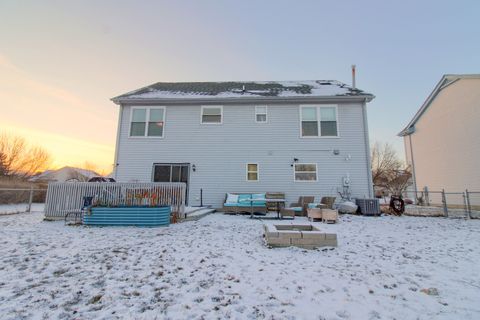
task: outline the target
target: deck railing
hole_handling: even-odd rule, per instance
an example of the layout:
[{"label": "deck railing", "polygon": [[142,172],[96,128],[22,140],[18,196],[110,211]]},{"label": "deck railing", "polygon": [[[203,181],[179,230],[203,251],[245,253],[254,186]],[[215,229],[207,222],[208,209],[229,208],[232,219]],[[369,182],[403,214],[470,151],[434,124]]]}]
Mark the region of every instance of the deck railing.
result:
[{"label": "deck railing", "polygon": [[84,202],[83,198],[89,196],[94,197],[95,204],[108,206],[129,205],[167,205],[172,206],[172,211],[180,218],[184,218],[185,207],[186,183],[116,183],[68,182],[66,183],[49,183],[48,186],[45,205],[45,218],[49,220],[63,219],[68,212],[81,210]]}]

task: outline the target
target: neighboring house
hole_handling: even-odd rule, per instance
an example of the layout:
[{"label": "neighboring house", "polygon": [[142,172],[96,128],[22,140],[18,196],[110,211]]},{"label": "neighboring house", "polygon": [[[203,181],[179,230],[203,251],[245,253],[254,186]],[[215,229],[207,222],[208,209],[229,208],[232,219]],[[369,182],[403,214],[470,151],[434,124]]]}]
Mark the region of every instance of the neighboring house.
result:
[{"label": "neighboring house", "polygon": [[215,82],[193,83],[157,83],[111,99],[120,106],[115,161],[116,165],[114,177],[119,182],[187,182],[189,205],[199,205],[201,194],[204,205],[222,206],[226,192],[286,192],[287,201],[297,200],[300,195],[329,196],[338,196],[337,191],[341,190],[345,180],[349,180],[352,196],[363,197],[373,197],[371,174],[366,105],[374,96],[336,81],[294,81],[290,82]]},{"label": "neighboring house", "polygon": [[31,181],[54,182],[84,182],[91,178],[95,176],[99,176],[99,174],[93,171],[84,169],[77,168],[73,167],[66,166],[60,169],[52,170],[47,170],[35,176],[30,179]]},{"label": "neighboring house", "polygon": [[[414,186],[420,191],[426,186],[432,191],[438,191],[442,189],[452,192],[462,192],[467,188],[472,191],[480,191],[480,172],[479,168],[480,158],[480,74],[475,75],[447,75],[443,76],[432,92],[407,126],[398,135],[404,138],[406,160],[412,169]],[[463,203],[462,197],[458,196],[458,202]]]}]

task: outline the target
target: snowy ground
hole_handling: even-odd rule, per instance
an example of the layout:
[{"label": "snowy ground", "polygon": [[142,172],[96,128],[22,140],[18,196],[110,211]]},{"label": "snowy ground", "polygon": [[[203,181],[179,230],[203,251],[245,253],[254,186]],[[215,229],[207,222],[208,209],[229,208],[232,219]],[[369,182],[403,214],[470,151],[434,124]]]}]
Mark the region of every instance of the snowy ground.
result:
[{"label": "snowy ground", "polygon": [[[28,204],[24,203],[26,204],[16,204],[0,205],[0,215],[5,215],[12,214],[21,213],[26,211],[28,207]],[[31,211],[34,212],[43,212],[44,208],[44,204],[42,203],[33,203],[32,206]]]},{"label": "snowy ground", "polygon": [[[337,225],[316,224],[322,229],[339,234],[339,248],[309,251],[296,248],[268,249],[263,245],[261,220],[251,220],[244,216],[231,216],[212,214],[200,220],[178,224],[165,228],[105,228],[65,227],[62,222],[43,222],[41,213],[0,216],[0,314],[2,319],[32,318],[37,319],[109,319],[124,318],[147,319],[228,319],[480,319],[480,278],[479,274],[480,252],[480,221],[436,218],[406,217],[373,217],[343,216]],[[435,287],[439,295],[427,295],[420,290]]]}]

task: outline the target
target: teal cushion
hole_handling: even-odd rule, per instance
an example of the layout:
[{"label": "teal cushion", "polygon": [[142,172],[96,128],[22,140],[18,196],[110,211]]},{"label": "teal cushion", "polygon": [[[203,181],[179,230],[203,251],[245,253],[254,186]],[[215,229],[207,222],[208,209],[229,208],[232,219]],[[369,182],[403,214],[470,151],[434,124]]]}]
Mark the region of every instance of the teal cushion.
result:
[{"label": "teal cushion", "polygon": [[318,208],[316,207],[320,204],[316,203],[309,203],[308,206],[308,208]]},{"label": "teal cushion", "polygon": [[251,199],[251,194],[240,194],[239,196],[238,203],[248,203],[246,204],[250,205],[250,202],[249,201],[245,201]]},{"label": "teal cushion", "polygon": [[262,207],[266,206],[266,202],[264,201],[254,201],[253,204],[253,206],[258,207]]},{"label": "teal cushion", "polygon": [[238,203],[224,203],[224,206],[227,207],[234,207],[238,206]]},{"label": "teal cushion", "polygon": [[249,202],[248,202],[244,201],[246,202],[242,202],[237,205],[239,207],[244,207],[246,208],[251,207],[251,203]]},{"label": "teal cushion", "polygon": [[[252,199],[264,199],[266,198],[266,194],[265,193],[261,193],[259,194],[252,194]],[[253,206],[264,206],[266,205],[266,201],[254,201],[253,204]]]},{"label": "teal cushion", "polygon": [[303,210],[303,208],[301,207],[291,207],[290,209],[294,210],[296,212],[302,212]]}]

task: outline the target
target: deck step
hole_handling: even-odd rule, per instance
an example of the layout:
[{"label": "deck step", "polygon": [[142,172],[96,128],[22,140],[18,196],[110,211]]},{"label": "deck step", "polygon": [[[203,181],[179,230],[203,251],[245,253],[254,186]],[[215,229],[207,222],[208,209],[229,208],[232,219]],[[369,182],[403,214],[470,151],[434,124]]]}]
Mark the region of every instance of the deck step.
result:
[{"label": "deck step", "polygon": [[[198,214],[196,214],[192,216],[189,216],[187,213],[187,217],[182,221],[193,221],[198,220],[216,211],[215,209],[205,208],[206,209],[197,210],[193,211]],[[202,211],[200,214],[199,211]],[[190,212],[190,214],[193,213],[193,212]]]}]

